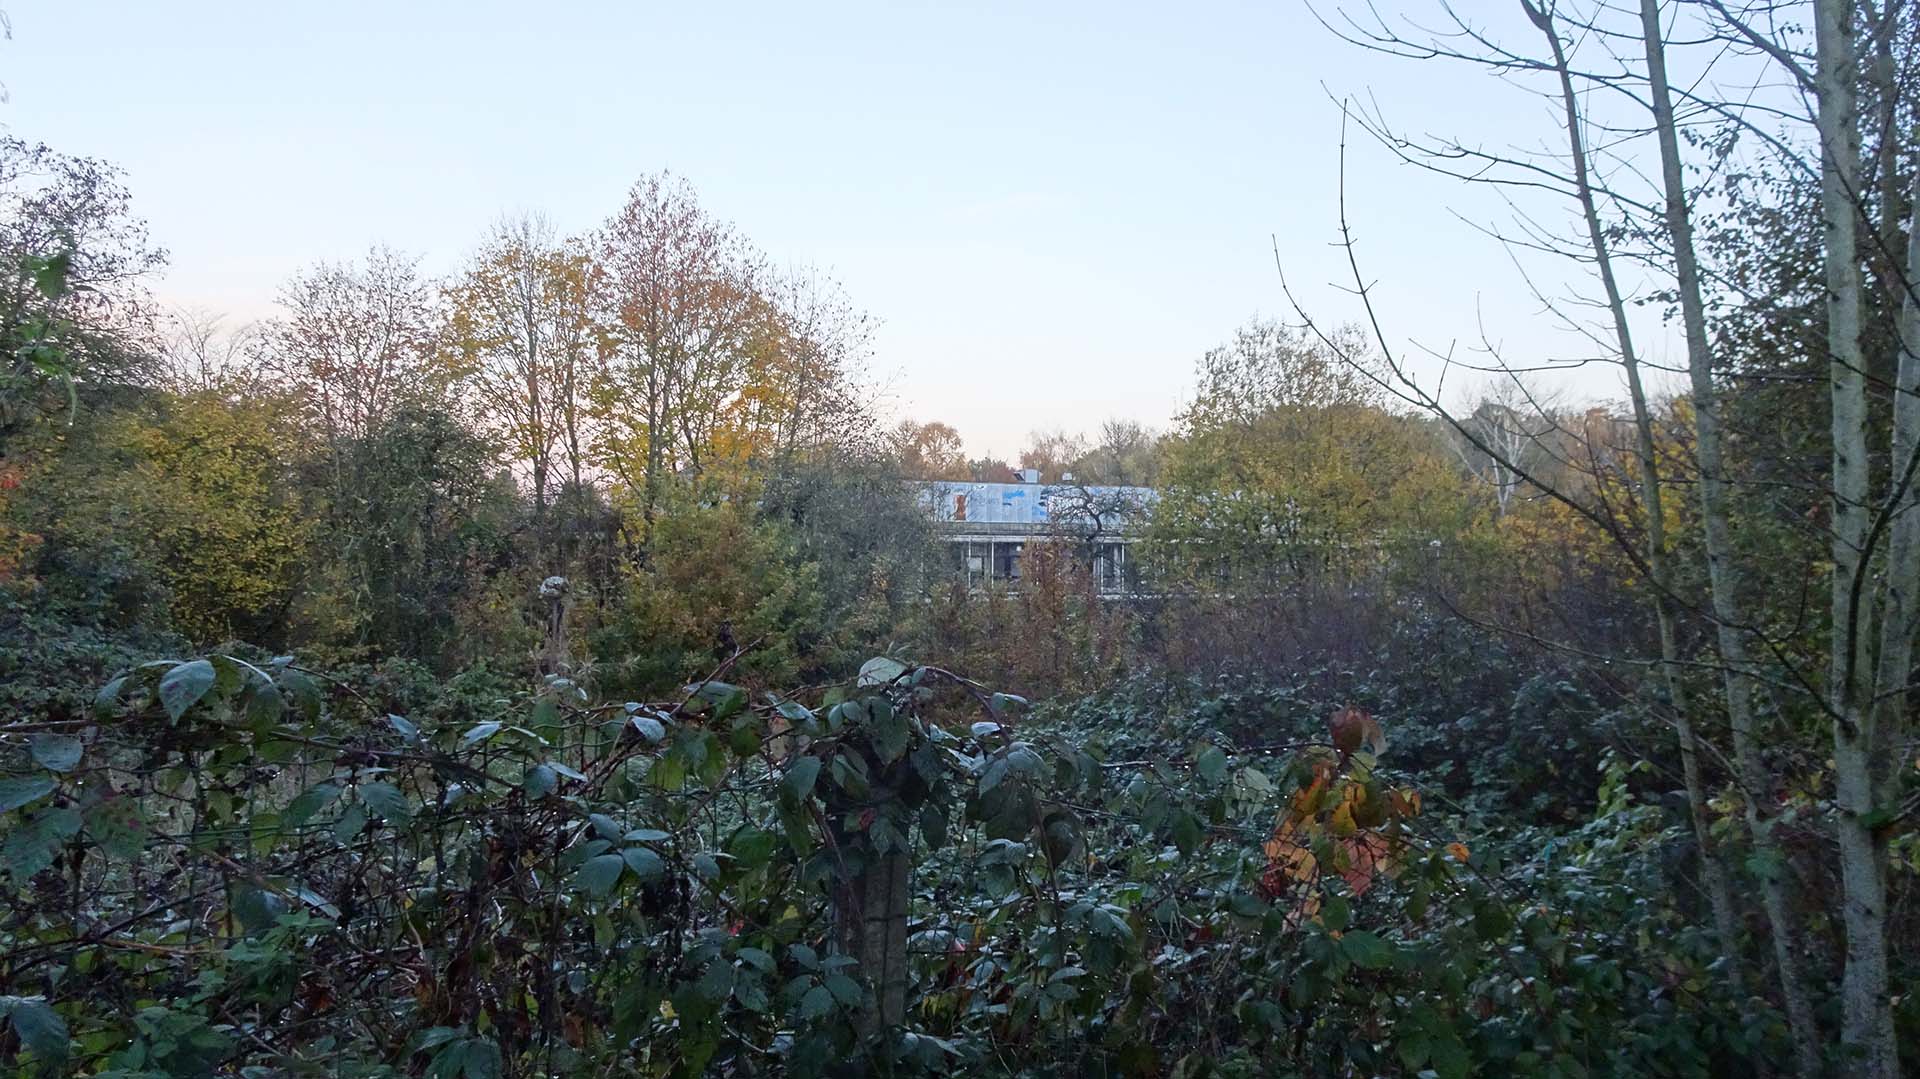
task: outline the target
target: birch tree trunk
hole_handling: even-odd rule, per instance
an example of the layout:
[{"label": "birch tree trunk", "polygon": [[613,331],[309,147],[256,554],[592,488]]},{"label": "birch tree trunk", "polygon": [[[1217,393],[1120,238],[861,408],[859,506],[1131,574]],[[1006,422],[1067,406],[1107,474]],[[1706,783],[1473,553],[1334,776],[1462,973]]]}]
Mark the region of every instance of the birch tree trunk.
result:
[{"label": "birch tree trunk", "polygon": [[1649,92],[1660,153],[1665,218],[1681,308],[1695,421],[1702,532],[1729,721],[1748,828],[1756,854],[1764,866],[1761,887],[1784,1004],[1795,1045],[1795,1068],[1802,1077],[1818,1075],[1821,1066],[1820,1035],[1801,961],[1801,933],[1791,905],[1785,863],[1773,834],[1772,777],[1762,753],[1756,729],[1750,661],[1730,524],[1729,486],[1723,453],[1721,419],[1676,127],[1666,66],[1658,0],[1641,0],[1642,32],[1648,68]]},{"label": "birch tree trunk", "polygon": [[1845,0],[1815,0],[1816,87],[1821,155],[1821,206],[1824,223],[1832,448],[1831,547],[1831,630],[1828,704],[1834,727],[1835,790],[1846,953],[1842,987],[1843,1020],[1842,1041],[1850,1070],[1866,1079],[1891,1079],[1899,1068],[1888,983],[1885,847],[1874,826],[1878,706],[1874,702],[1875,665],[1866,629],[1873,621],[1874,592],[1869,579],[1868,397],[1861,340],[1862,282],[1858,248],[1860,149],[1857,110],[1858,62],[1852,38],[1853,5]]},{"label": "birch tree trunk", "polygon": [[1526,0],[1522,1],[1528,15],[1549,41],[1559,81],[1575,189],[1606,299],[1629,390],[1635,425],[1638,484],[1647,518],[1646,549],[1662,657],[1661,669],[1667,689],[1679,748],[1690,822],[1699,853],[1702,878],[1722,952],[1728,964],[1729,984],[1737,997],[1745,993],[1744,967],[1737,928],[1737,914],[1723,860],[1710,829],[1705,783],[1699,758],[1699,741],[1681,671],[1669,549],[1665,532],[1664,502],[1653,422],[1647,401],[1638,358],[1595,198],[1570,66],[1550,13]]}]

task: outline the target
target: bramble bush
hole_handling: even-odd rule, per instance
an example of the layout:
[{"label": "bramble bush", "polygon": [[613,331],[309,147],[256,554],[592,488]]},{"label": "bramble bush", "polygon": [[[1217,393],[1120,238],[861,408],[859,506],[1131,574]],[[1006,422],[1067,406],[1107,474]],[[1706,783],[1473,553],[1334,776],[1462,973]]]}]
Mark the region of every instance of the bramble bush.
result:
[{"label": "bramble bush", "polygon": [[[1648,849],[1672,838],[1659,812],[1634,803],[1619,762],[1602,774],[1601,815],[1536,847],[1452,836],[1415,779],[1387,766],[1386,733],[1367,713],[1347,708],[1281,747],[1236,738],[1239,699],[1144,754],[942,670],[876,658],[854,682],[790,697],[750,693],[716,673],[670,701],[599,701],[560,677],[527,694],[483,669],[431,689],[423,671],[394,670],[338,680],[283,656],[256,662],[226,654],[142,664],[105,684],[88,716],[10,723],[0,804],[7,1057],[22,1074],[67,1071],[114,1076],[696,1074],[1539,1075],[1717,1074],[1780,1036],[1764,1009],[1711,1007],[1710,945],[1647,900]],[[891,866],[910,866],[898,910],[905,949],[872,948],[857,887]]]}]

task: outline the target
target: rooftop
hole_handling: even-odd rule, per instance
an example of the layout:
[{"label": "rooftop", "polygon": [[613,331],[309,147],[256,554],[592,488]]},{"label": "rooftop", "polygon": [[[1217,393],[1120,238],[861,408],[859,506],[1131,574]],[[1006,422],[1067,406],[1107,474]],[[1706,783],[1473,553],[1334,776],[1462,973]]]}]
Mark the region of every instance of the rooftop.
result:
[{"label": "rooftop", "polygon": [[1019,525],[1036,530],[1047,525],[1089,522],[1096,511],[1101,517],[1103,529],[1125,529],[1128,518],[1137,515],[1157,497],[1150,487],[1091,485],[1067,482],[1057,484],[921,481],[921,501],[936,524]]}]

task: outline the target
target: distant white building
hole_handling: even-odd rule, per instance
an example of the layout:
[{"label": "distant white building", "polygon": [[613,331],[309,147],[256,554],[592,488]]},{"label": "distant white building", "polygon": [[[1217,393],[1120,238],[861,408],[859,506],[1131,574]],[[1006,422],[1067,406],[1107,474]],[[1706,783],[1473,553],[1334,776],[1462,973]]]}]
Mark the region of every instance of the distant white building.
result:
[{"label": "distant white building", "polygon": [[1137,591],[1137,575],[1129,549],[1138,539],[1145,512],[1156,497],[1152,488],[1080,484],[1067,477],[1058,484],[1039,484],[1037,471],[1027,470],[1021,483],[935,481],[919,482],[921,502],[950,553],[951,567],[975,587],[994,581],[1017,582],[1021,576],[1021,559],[1028,542],[1051,540],[1083,543],[1090,552],[1095,580],[1102,595],[1120,597]]}]

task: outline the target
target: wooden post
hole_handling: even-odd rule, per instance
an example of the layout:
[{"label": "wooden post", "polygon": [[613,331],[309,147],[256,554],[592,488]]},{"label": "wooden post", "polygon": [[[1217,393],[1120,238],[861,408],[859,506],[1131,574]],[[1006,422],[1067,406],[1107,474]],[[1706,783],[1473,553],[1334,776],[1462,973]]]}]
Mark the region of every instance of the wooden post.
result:
[{"label": "wooden post", "polygon": [[895,851],[873,858],[853,872],[852,878],[840,883],[835,905],[836,932],[846,953],[858,961],[860,973],[873,989],[873,998],[861,1011],[858,1028],[863,1037],[870,1037],[905,1022],[907,975],[907,916],[910,882],[910,859],[905,852]]},{"label": "wooden post", "polygon": [[833,899],[834,934],[837,947],[858,962],[858,973],[872,989],[872,996],[859,1014],[857,1028],[864,1039],[904,1023],[907,992],[907,919],[910,897],[911,857],[908,851],[895,849],[883,855],[874,853],[856,824],[860,816],[895,801],[902,769],[911,769],[904,758],[884,767],[868,756],[874,782],[865,803],[829,806],[834,837],[841,851],[858,851],[862,860],[844,862],[844,873],[836,883]]}]

